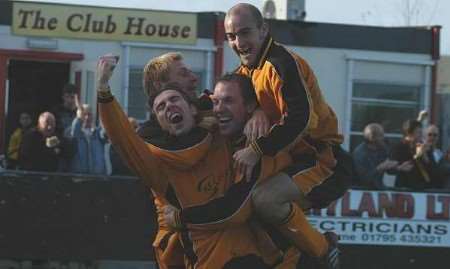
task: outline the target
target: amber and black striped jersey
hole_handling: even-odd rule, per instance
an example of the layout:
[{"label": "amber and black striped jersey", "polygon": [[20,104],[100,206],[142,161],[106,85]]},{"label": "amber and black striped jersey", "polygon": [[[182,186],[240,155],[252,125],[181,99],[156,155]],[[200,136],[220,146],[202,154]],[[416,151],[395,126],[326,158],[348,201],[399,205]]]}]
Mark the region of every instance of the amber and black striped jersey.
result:
[{"label": "amber and black striped jersey", "polygon": [[[229,142],[214,132],[198,127],[185,136],[177,137],[168,136],[164,139],[154,144],[147,143],[138,136],[129,123],[127,117],[113,97],[99,98],[99,110],[103,125],[113,144],[130,167],[143,179],[144,183],[160,196],[170,199],[171,194],[175,195],[177,201],[182,208],[198,206],[222,197],[233,184],[242,181],[240,175],[235,174],[232,168],[232,154],[233,148]],[[192,227],[184,233],[183,244],[196,268],[220,268],[231,260],[236,257],[252,256],[259,257],[268,264],[272,264],[275,259],[274,253],[278,253],[276,247],[265,241],[261,243],[261,231],[245,222],[238,225],[216,229],[204,229],[204,227]],[[289,154],[285,153],[273,158],[266,157],[262,159],[261,168],[258,172],[258,178],[265,178],[288,166],[292,162]]]},{"label": "amber and black striped jersey", "polygon": [[341,144],[344,138],[338,132],[338,122],[335,114],[323,97],[314,73],[305,60],[274,41],[269,35],[263,44],[258,66],[252,68],[242,65],[237,68],[236,72],[250,77],[254,85],[259,104],[274,125],[266,136],[261,137],[256,141],[256,145],[263,154],[272,156],[289,145],[293,145],[301,138],[306,138],[310,141],[333,144]]}]

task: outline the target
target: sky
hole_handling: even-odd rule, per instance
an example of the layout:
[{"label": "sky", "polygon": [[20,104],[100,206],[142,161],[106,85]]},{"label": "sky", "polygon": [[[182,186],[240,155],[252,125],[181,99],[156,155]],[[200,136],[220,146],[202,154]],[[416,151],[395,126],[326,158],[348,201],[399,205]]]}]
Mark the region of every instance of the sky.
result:
[{"label": "sky", "polygon": [[[450,55],[450,1],[446,0],[306,0],[306,21],[366,25],[389,26],[394,26],[417,25],[421,26],[432,25],[441,25],[441,54]],[[29,0],[35,2],[53,2],[88,5],[117,7],[183,11],[220,11],[224,12],[235,4],[241,2],[247,2],[253,4],[261,9],[263,4],[263,0],[238,1],[232,0]]]}]

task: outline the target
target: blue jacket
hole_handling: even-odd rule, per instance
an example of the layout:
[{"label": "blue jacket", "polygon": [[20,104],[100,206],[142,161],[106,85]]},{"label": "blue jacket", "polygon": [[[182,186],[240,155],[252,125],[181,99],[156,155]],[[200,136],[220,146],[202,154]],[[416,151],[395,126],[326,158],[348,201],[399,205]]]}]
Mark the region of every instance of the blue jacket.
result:
[{"label": "blue jacket", "polygon": [[75,118],[72,123],[70,134],[74,144],[75,153],[71,162],[71,172],[76,173],[81,173],[101,175],[106,175],[105,156],[104,147],[106,140],[102,134],[102,128],[98,127],[94,129],[92,136],[88,139],[82,130],[80,118]]}]

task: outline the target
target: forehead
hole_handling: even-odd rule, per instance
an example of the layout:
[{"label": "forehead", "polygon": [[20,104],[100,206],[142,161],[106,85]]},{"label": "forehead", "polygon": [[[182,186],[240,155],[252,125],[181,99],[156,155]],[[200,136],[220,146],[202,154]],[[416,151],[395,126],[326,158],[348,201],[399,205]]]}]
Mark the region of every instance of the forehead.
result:
[{"label": "forehead", "polygon": [[237,83],[233,82],[225,81],[227,82],[220,82],[215,86],[214,93],[212,96],[212,98],[220,99],[228,97],[228,98],[232,97],[230,98],[242,99],[242,95],[241,95],[239,87]]},{"label": "forehead", "polygon": [[54,121],[55,119],[53,115],[51,114],[45,114],[43,115],[39,118],[41,122],[42,121],[46,122],[50,121]]},{"label": "forehead", "polygon": [[437,127],[433,126],[430,126],[427,130],[428,133],[434,132],[438,132],[438,131]]},{"label": "forehead", "polygon": [[158,105],[159,103],[164,102],[168,100],[173,97],[181,97],[182,100],[187,103],[186,100],[185,101],[183,97],[178,91],[174,90],[165,90],[156,97],[154,101],[154,106]]},{"label": "forehead", "polygon": [[245,9],[238,12],[231,13],[226,16],[224,26],[227,33],[233,32],[237,32],[245,28],[256,28],[256,21],[251,14],[252,13]]}]

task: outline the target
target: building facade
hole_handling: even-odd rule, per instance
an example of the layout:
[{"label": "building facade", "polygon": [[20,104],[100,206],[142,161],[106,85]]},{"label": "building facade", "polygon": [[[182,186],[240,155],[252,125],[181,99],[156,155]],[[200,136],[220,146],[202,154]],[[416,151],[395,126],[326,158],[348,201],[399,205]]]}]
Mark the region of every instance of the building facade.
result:
[{"label": "building facade", "polygon": [[[35,114],[44,111],[60,101],[62,85],[68,81],[79,85],[81,101],[95,106],[95,68],[98,57],[110,52],[121,57],[110,87],[128,114],[139,119],[145,119],[148,115],[144,94],[142,90],[142,67],[153,57],[169,51],[179,51],[184,55],[186,63],[199,75],[202,89],[212,89],[215,78],[227,71],[232,71],[238,64],[238,59],[226,43],[223,26],[224,13],[187,13],[145,10],[77,6],[68,5],[5,1],[0,4],[0,118],[5,119],[0,122],[0,153],[4,153],[4,146],[16,125],[18,113],[25,109],[31,109]],[[422,109],[432,109],[436,98],[435,65],[439,55],[439,27],[421,28],[392,28],[277,20],[269,19],[268,23],[275,39],[299,54],[311,64],[326,98],[338,115],[341,131],[345,134],[346,148],[351,148],[361,141],[363,127],[370,122],[379,122],[384,125],[388,139],[399,139],[401,122],[414,116]]]}]

